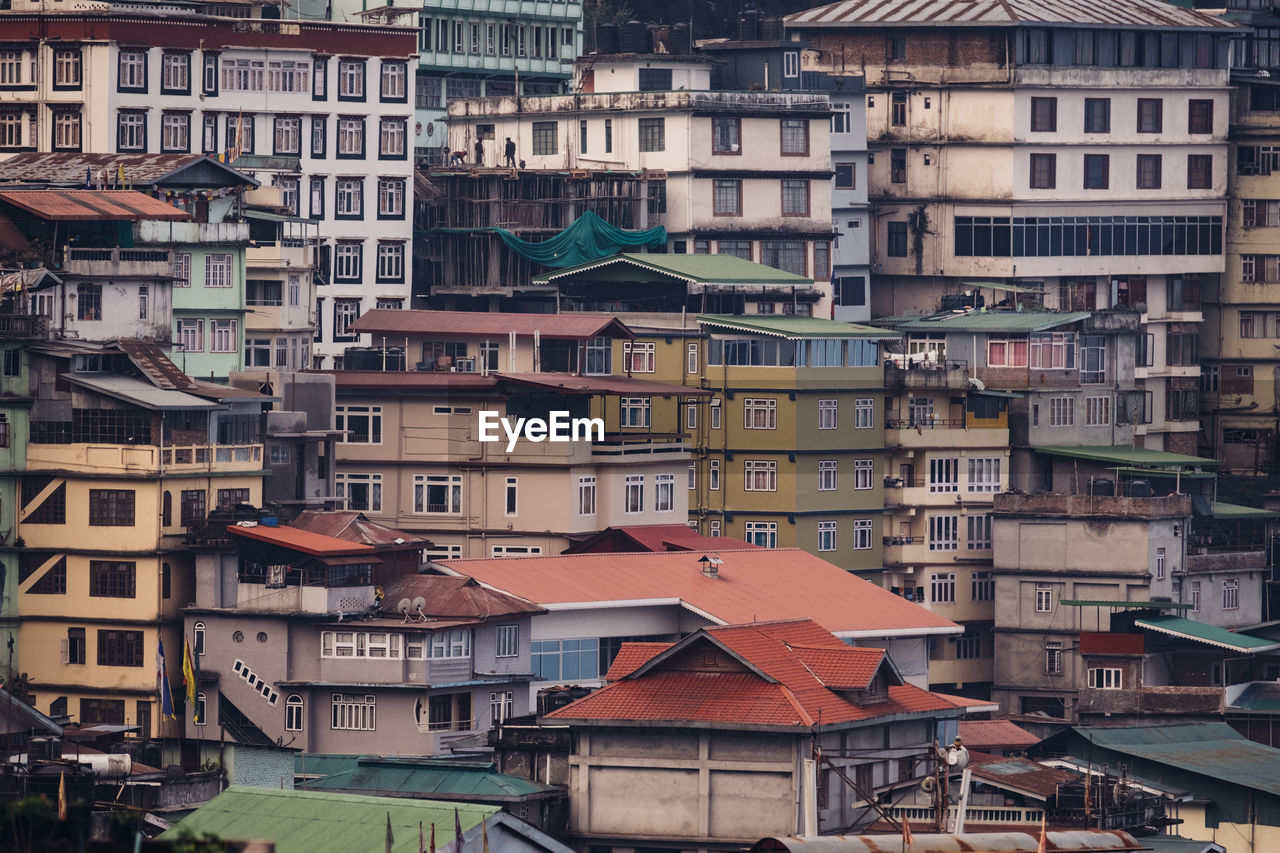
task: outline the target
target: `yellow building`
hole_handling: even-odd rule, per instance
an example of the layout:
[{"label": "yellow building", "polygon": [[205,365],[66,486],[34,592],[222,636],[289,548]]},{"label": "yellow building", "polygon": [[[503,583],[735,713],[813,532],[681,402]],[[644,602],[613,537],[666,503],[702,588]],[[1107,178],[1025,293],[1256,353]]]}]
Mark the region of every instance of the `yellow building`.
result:
[{"label": "yellow building", "polygon": [[37,707],[53,716],[67,715],[84,725],[96,723],[137,726],[141,738],[177,733],[163,722],[158,695],[158,643],[164,642],[166,666],[175,702],[181,702],[182,629],[180,609],[194,599],[193,560],[183,545],[186,533],[205,524],[209,511],[262,500],[263,456],[258,431],[264,397],[186,378],[155,346],[131,342],[105,346],[68,343],[37,345],[30,350],[33,404],[26,473],[21,482],[16,534],[23,547],[19,568],[20,657],[16,669],[29,675]]}]

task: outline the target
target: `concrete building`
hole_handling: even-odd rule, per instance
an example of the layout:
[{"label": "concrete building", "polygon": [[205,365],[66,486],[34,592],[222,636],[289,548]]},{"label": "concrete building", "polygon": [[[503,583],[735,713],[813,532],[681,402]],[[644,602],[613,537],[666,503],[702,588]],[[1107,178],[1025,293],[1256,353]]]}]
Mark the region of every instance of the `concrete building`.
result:
[{"label": "concrete building", "polygon": [[1001,8],[961,27],[934,7],[900,6],[887,13],[877,0],[848,0],[788,16],[787,32],[808,45],[812,69],[833,72],[855,63],[866,74],[870,194],[874,224],[872,316],[932,311],[940,295],[962,292],[969,281],[994,281],[1040,291],[1046,308],[1095,310],[1129,305],[1141,315],[1143,346],[1136,375],[1151,398],[1151,421],[1134,426],[1141,445],[1188,454],[1196,449],[1201,290],[1214,284],[1224,268],[1223,232],[1226,188],[1230,23],[1153,0],[1075,4],[1065,11],[1038,5]]},{"label": "concrete building", "polygon": [[[188,11],[166,17],[142,12],[49,12],[43,6],[0,18],[0,40],[14,47],[5,56],[16,71],[0,97],[0,123],[8,129],[0,144],[0,157],[24,151],[80,151],[92,153],[220,153],[239,170],[265,185],[279,186],[284,206],[294,215],[316,220],[321,244],[318,254],[319,283],[315,303],[320,338],[315,347],[322,366],[358,337],[347,328],[365,309],[409,306],[409,257],[413,78],[407,71],[417,49],[414,33],[406,28],[211,16]],[[215,250],[211,272],[219,283],[244,270],[227,268]],[[171,262],[163,275],[186,278]]]},{"label": "concrete building", "polygon": [[[965,708],[950,698],[904,684],[881,650],[849,647],[810,620],[702,628],[679,642],[625,644],[608,672],[608,686],[544,717],[546,724],[569,726],[574,741],[570,758],[570,833],[580,850],[606,845],[612,850],[664,843],[697,850],[726,850],[759,837],[810,834],[850,827],[874,791],[899,780],[923,777],[928,763],[920,760],[936,741],[949,743]],[[659,808],[665,819],[657,825],[650,817]],[[810,788],[805,774],[817,776]]]}]

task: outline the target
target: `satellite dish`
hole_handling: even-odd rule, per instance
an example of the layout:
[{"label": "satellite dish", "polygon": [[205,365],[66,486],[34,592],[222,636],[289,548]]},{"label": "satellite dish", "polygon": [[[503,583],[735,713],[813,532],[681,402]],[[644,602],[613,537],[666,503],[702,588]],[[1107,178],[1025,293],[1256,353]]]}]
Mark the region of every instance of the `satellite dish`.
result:
[{"label": "satellite dish", "polygon": [[412,608],[412,604],[409,598],[401,598],[397,605],[398,612],[408,615]]},{"label": "satellite dish", "polygon": [[922,791],[926,793],[931,793],[935,791],[938,783],[936,778],[933,776],[926,776],[921,781],[919,786]]},{"label": "satellite dish", "polygon": [[419,596],[414,598],[411,605],[414,610],[421,612],[426,605],[426,602],[424,597]]}]

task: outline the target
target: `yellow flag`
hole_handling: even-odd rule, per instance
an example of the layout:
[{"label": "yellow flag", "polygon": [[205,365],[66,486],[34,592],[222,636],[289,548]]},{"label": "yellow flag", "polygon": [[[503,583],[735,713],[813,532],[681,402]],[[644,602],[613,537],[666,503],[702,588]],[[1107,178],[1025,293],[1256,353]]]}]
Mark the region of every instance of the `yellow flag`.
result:
[{"label": "yellow flag", "polygon": [[58,794],[58,820],[63,821],[67,821],[67,806],[65,786],[65,773],[60,773],[60,778]]},{"label": "yellow flag", "polygon": [[190,713],[194,714],[196,699],[197,687],[189,639],[184,634],[184,651],[182,663],[183,680],[185,685],[186,701]]}]

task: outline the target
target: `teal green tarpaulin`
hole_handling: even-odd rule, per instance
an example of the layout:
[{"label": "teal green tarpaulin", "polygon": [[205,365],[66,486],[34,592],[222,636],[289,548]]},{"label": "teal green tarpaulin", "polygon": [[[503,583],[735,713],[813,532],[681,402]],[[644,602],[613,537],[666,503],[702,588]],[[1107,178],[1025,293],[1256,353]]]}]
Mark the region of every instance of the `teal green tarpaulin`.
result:
[{"label": "teal green tarpaulin", "polygon": [[521,256],[550,268],[563,268],[599,260],[617,254],[627,247],[648,246],[665,246],[667,234],[663,226],[637,231],[628,231],[613,226],[593,212],[587,211],[561,232],[543,241],[533,242],[522,240],[509,231],[501,228],[469,229],[435,229],[442,233],[461,233],[474,230],[481,230],[496,233],[507,246]]}]

